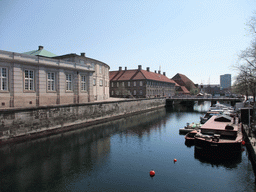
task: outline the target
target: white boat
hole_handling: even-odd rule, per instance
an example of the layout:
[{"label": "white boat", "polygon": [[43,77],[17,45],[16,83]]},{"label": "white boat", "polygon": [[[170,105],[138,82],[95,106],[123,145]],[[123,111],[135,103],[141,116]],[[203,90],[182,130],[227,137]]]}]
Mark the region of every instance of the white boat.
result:
[{"label": "white boat", "polygon": [[233,107],[218,103],[214,104],[212,107],[211,106],[209,111],[234,111],[234,108]]},{"label": "white boat", "polygon": [[204,116],[200,117],[200,123],[203,124],[209,119],[213,116],[216,115],[220,114],[222,112],[220,111],[208,111]]}]

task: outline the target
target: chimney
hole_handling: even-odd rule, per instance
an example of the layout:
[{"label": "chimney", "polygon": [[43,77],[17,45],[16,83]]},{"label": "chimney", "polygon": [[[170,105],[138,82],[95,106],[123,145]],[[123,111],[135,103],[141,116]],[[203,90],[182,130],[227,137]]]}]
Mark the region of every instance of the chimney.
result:
[{"label": "chimney", "polygon": [[146,68],[148,72],[150,72],[150,68],[148,67]]},{"label": "chimney", "polygon": [[141,65],[138,65],[138,70],[140,71],[142,67]]},{"label": "chimney", "polygon": [[155,72],[156,73],[157,73],[156,69]]},{"label": "chimney", "polygon": [[125,67],[125,72],[127,69],[127,67]]},{"label": "chimney", "polygon": [[162,71],[158,70],[158,74],[161,74],[161,72]]},{"label": "chimney", "polygon": [[85,57],[85,53],[83,51],[81,54],[82,57]]},{"label": "chimney", "polygon": [[119,67],[119,71],[122,71],[122,67]]},{"label": "chimney", "polygon": [[166,72],[163,72],[163,75],[166,76]]},{"label": "chimney", "polygon": [[38,50],[42,50],[44,47],[40,45],[39,47],[38,45]]}]

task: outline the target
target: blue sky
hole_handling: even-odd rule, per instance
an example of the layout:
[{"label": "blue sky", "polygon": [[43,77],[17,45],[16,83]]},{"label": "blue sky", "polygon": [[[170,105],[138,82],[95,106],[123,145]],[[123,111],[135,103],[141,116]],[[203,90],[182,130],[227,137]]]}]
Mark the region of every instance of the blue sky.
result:
[{"label": "blue sky", "polygon": [[219,84],[220,75],[231,73],[233,78],[237,73],[232,67],[237,60],[237,55],[242,50],[248,47],[252,38],[247,32],[245,24],[255,11],[256,1],[252,0],[171,0],[166,1],[160,0],[94,0],[90,1],[84,0],[79,1],[53,0],[49,1],[29,0],[0,0],[0,49],[8,51],[21,53],[37,49],[39,45],[43,45],[45,49],[58,55],[73,53],[79,54],[84,51],[87,56],[104,62],[110,66],[111,70],[118,70],[119,66],[135,69],[141,64],[143,69],[149,66],[151,71],[157,70],[161,67],[161,72],[165,72],[170,79],[177,73],[182,73],[191,79],[195,83],[202,84]]}]

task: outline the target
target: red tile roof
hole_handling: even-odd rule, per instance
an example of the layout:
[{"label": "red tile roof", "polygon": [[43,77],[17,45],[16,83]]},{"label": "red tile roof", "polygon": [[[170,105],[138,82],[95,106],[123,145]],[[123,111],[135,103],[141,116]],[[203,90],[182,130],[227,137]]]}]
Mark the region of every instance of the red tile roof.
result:
[{"label": "red tile roof", "polygon": [[194,84],[189,78],[182,74],[178,73],[171,79],[173,80],[181,86],[185,86],[189,91],[191,88],[194,89],[196,88]]},{"label": "red tile roof", "polygon": [[177,86],[176,88],[176,92],[179,94],[190,94],[190,93],[186,88],[185,86]]},{"label": "red tile roof", "polygon": [[134,80],[142,80],[146,79],[151,80],[164,82],[173,83],[176,85],[175,81],[172,80],[165,76],[161,74],[156,73],[147,71],[145,70],[122,70],[118,71],[110,71],[110,81],[117,81]]},{"label": "red tile roof", "polygon": [[190,93],[185,86],[180,86],[184,94],[190,94]]}]

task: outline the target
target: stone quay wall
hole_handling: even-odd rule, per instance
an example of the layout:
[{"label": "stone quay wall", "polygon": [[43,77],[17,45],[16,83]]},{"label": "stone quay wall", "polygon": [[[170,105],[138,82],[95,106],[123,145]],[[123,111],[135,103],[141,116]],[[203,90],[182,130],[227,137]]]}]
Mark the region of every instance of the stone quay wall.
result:
[{"label": "stone quay wall", "polygon": [[0,144],[3,144],[13,142],[24,141],[35,138],[46,136],[84,127],[95,124],[133,114],[160,108],[165,106],[165,98],[155,98],[151,99],[122,100],[117,101],[90,103],[83,104],[61,105],[18,109],[0,109]]},{"label": "stone quay wall", "polygon": [[[256,174],[256,138],[255,131],[253,132],[250,127],[246,124],[243,124],[243,132],[244,140],[246,144],[246,147],[249,153],[250,159],[254,170],[255,176]],[[256,177],[255,180],[256,182]]]}]

